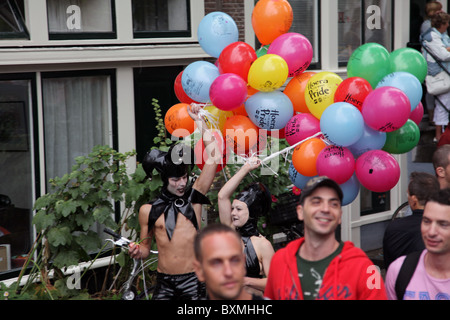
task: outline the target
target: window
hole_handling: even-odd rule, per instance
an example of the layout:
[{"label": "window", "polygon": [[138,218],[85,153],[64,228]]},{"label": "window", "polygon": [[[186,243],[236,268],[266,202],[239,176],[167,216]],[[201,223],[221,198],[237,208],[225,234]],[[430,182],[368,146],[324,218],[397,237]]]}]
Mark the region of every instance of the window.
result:
[{"label": "window", "polygon": [[114,18],[114,1],[110,0],[47,0],[47,8],[49,32],[49,39],[54,40],[79,39],[109,39],[116,38]]},{"label": "window", "polygon": [[393,1],[385,0],[338,0],[338,17],[339,65],[346,65],[352,53],[361,45],[365,43],[375,42],[384,46],[388,51],[392,51],[393,31],[392,20],[393,22]]},{"label": "window", "polygon": [[189,9],[190,5],[188,0],[132,0],[133,20],[133,29],[135,38],[173,37],[191,37],[190,22],[190,13]]},{"label": "window", "polygon": [[293,11],[293,17],[294,17],[290,32],[296,32],[301,34],[305,36],[311,43],[313,47],[313,51],[314,55],[312,60],[310,69],[313,68],[320,68],[318,64],[319,62],[319,56],[320,51],[319,44],[319,27],[320,23],[319,14],[319,2],[316,0],[313,1],[309,0],[293,0],[289,2]]},{"label": "window", "polygon": [[0,0],[0,39],[29,39],[29,35],[25,24],[24,11],[24,0]]},{"label": "window", "polygon": [[33,146],[31,121],[32,117],[32,80],[23,79],[15,80],[5,80],[6,75],[2,75],[0,82],[0,182],[0,229],[0,274],[21,268],[31,247],[32,239],[31,217],[35,190]]},{"label": "window", "polygon": [[43,75],[42,87],[43,97],[44,131],[46,182],[49,178],[60,177],[70,172],[76,157],[89,154],[95,145],[108,145],[113,146],[112,135],[112,124],[111,75],[80,75],[76,76],[71,73],[70,77],[65,74],[61,75]]}]

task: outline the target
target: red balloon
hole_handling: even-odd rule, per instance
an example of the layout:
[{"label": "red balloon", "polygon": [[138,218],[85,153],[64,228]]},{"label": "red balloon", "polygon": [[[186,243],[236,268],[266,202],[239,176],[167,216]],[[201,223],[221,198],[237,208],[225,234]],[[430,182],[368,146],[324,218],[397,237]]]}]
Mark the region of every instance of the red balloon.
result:
[{"label": "red balloon", "polygon": [[372,87],[368,81],[362,78],[358,77],[351,77],[344,80],[338,87],[335,93],[334,98],[334,102],[346,102],[351,104],[357,107],[361,111],[362,106],[364,101],[368,94],[372,91]]},{"label": "red balloon", "polygon": [[182,86],[181,79],[183,71],[181,71],[177,76],[174,83],[174,91],[176,96],[181,103],[185,103],[189,104],[194,103],[198,103],[190,98],[185,92]]},{"label": "red balloon", "polygon": [[410,119],[416,123],[419,126],[424,114],[424,108],[422,102],[420,102],[416,108],[410,113],[409,119]]},{"label": "red balloon", "polygon": [[[220,152],[222,156],[222,162],[218,164],[216,172],[221,171],[228,161],[229,153],[225,147],[224,139],[219,131],[211,131],[215,139],[217,148],[214,152]],[[211,153],[205,150],[205,146],[202,137],[196,144],[194,148],[195,162],[198,168],[202,170],[205,164],[208,159],[208,153]]]},{"label": "red balloon", "polygon": [[230,44],[224,48],[220,55],[218,59],[218,67],[221,74],[229,73],[233,73],[239,76],[247,82],[248,80],[248,73],[250,68],[252,64],[257,58],[255,50],[247,43],[238,41]]}]

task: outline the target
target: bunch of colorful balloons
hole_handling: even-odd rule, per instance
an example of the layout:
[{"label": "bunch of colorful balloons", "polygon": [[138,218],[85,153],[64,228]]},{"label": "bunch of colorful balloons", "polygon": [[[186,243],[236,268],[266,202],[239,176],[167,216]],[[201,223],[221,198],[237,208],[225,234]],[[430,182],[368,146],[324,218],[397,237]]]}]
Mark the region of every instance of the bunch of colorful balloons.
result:
[{"label": "bunch of colorful balloons", "polygon": [[[213,12],[203,18],[198,29],[199,44],[207,54],[217,59],[215,64],[204,61],[197,61],[190,64],[180,73],[175,81],[174,88],[180,103],[172,107],[166,114],[165,122],[168,132],[181,138],[195,131],[195,125],[184,109],[191,103],[206,104],[205,109],[217,120],[208,125],[223,137],[224,154],[228,154],[225,146],[232,146],[231,151],[241,155],[266,149],[266,135],[284,138],[293,149],[289,175],[293,184],[301,190],[310,178],[319,175],[327,175],[341,185],[344,193],[344,205],[351,203],[358,195],[361,184],[373,192],[384,192],[394,188],[400,177],[400,168],[392,154],[406,153],[416,146],[420,137],[418,126],[424,111],[421,103],[423,82],[427,72],[427,63],[419,51],[408,48],[399,49],[389,53],[382,45],[371,43],[360,46],[352,55],[348,63],[347,76],[345,80],[335,73],[326,71],[318,72],[307,72],[313,57],[313,49],[309,40],[299,33],[289,32],[293,19],[292,9],[287,0],[261,0],[256,3],[252,15],[252,25],[255,33],[262,46],[257,50],[238,40],[238,27],[227,13]],[[182,133],[177,135],[176,131],[181,128]]]},{"label": "bunch of colorful balloons", "polygon": [[290,176],[292,181],[300,190],[311,176],[326,175],[340,184],[344,192],[344,205],[352,202],[358,195],[360,184],[369,190],[376,192],[385,192],[391,189],[398,183],[400,176],[400,167],[393,154],[402,154],[410,151],[418,144],[420,137],[419,124],[423,116],[422,93],[422,84],[427,73],[427,63],[419,51],[409,48],[401,48],[390,53],[381,44],[370,43],[360,46],[352,55],[348,63],[347,77],[344,81],[336,74],[328,72],[311,73],[307,72],[295,77],[288,83],[284,92],[291,98],[298,113],[288,123],[285,129],[286,140],[292,145],[318,132],[323,133],[323,138],[308,139],[293,150]]}]

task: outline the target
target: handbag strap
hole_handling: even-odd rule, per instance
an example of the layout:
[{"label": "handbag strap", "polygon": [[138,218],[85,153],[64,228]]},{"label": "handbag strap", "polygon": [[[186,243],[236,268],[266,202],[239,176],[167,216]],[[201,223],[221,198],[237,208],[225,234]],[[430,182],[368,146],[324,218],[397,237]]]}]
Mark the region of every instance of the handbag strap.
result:
[{"label": "handbag strap", "polygon": [[450,73],[447,69],[437,57],[430,51],[424,43],[422,43],[422,47],[427,51],[427,53],[431,55],[432,57],[445,72],[450,75]]}]

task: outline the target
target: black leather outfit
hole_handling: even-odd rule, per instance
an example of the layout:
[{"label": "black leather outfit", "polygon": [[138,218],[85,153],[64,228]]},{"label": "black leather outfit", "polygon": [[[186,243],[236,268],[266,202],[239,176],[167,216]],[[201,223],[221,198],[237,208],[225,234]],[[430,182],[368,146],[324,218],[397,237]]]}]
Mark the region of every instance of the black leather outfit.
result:
[{"label": "black leather outfit", "polygon": [[[179,197],[171,193],[164,187],[161,194],[152,204],[151,212],[150,210],[148,225],[150,231],[153,227],[157,219],[164,213],[166,230],[169,239],[172,238],[176,224],[178,213],[182,214],[193,223],[194,227],[198,230],[199,229],[196,216],[192,204],[210,204],[208,198],[192,187],[187,190],[183,196]],[[180,274],[170,275],[157,272],[157,276],[156,285],[153,293],[152,300],[196,300],[203,299],[206,295],[205,285],[199,281],[194,272],[185,274]]]},{"label": "black leather outfit", "polygon": [[251,236],[258,236],[260,235],[252,218],[250,218],[245,225],[240,228],[237,228],[237,231],[240,233],[245,246],[244,248],[244,252],[246,259],[246,268],[247,272],[246,276],[254,278],[262,278],[260,265],[259,260],[251,240]]}]

